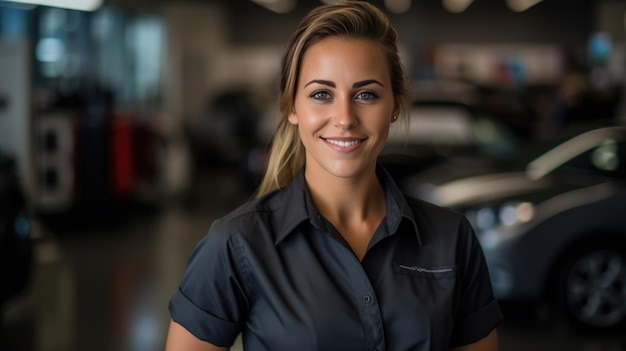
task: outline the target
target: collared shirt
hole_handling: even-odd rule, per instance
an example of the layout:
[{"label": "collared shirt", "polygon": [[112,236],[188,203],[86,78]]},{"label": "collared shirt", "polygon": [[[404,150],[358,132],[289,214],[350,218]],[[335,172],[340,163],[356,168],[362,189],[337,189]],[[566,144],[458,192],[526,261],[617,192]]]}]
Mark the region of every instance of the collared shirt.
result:
[{"label": "collared shirt", "polygon": [[250,202],[214,222],[209,231],[193,251],[180,287],[170,301],[171,318],[197,337],[218,346],[230,346],[239,334],[243,332],[243,346],[245,351],[332,351],[405,351],[445,350],[474,342],[484,337],[500,323],[502,316],[493,296],[486,266],[480,246],[468,221],[461,214],[418,200],[404,197],[386,172],[380,167],[376,173],[385,191],[387,214],[374,234],[361,262],[340,234],[314,207],[301,170],[288,187]]}]

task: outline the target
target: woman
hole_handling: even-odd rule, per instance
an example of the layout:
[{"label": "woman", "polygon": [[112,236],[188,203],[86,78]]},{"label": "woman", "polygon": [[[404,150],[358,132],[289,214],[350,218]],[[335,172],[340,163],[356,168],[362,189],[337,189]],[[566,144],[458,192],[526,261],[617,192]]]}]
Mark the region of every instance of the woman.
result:
[{"label": "woman", "polygon": [[274,138],[269,164],[257,198],[216,221],[194,251],[179,289],[170,302],[171,321],[166,350],[227,350],[241,332],[245,350],[464,350],[497,351],[496,327],[502,316],[493,297],[481,249],[467,221],[457,213],[403,196],[376,159],[386,142],[390,124],[396,121],[408,96],[396,45],[396,33],[380,10],[362,1],[339,5],[325,5],[311,11],[294,34],[282,60],[280,119]]}]

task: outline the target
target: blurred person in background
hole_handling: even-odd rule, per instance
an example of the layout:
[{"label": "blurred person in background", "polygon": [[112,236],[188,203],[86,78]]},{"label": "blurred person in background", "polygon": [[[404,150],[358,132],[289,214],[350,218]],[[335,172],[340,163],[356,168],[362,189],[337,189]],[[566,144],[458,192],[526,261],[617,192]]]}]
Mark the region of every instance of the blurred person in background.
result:
[{"label": "blurred person in background", "polygon": [[171,322],[166,344],[166,350],[228,350],[242,332],[244,350],[461,350],[491,351],[498,350],[496,328],[503,317],[492,293],[487,270],[480,246],[468,221],[458,213],[404,196],[384,169],[377,165],[377,158],[387,140],[389,129],[409,100],[403,69],[398,56],[395,30],[381,11],[366,2],[352,1],[339,5],[324,5],[312,10],[297,28],[282,59],[280,108],[281,116],[273,140],[269,164],[256,198],[216,221],[193,251],[181,284],[170,301]]}]

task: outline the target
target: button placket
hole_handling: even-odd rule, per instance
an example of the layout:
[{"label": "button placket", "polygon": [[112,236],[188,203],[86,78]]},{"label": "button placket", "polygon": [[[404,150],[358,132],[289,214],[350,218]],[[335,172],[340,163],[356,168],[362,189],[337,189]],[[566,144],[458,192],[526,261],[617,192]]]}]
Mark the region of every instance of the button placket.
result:
[{"label": "button placket", "polygon": [[346,263],[346,267],[351,267],[349,276],[359,305],[359,310],[363,323],[366,339],[366,343],[369,350],[384,350],[384,339],[382,323],[382,318],[376,298],[375,292],[361,263],[351,251],[345,250],[342,258]]}]

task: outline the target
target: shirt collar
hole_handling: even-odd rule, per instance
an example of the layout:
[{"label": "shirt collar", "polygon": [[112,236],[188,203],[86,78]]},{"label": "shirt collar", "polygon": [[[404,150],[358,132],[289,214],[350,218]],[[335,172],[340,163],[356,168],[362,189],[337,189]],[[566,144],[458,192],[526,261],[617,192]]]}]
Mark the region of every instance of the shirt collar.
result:
[{"label": "shirt collar", "polygon": [[[324,225],[321,216],[313,204],[304,177],[304,168],[302,168],[286,188],[282,189],[277,195],[277,199],[279,203],[277,214],[277,229],[275,240],[275,244],[279,243],[289,235],[299,225],[308,219],[311,224],[322,229]],[[387,210],[387,215],[384,222],[391,236],[398,230],[403,219],[407,220],[417,237],[418,244],[421,245],[420,236],[414,216],[402,193],[386,170],[381,166],[377,166],[377,175],[384,189],[386,198]]]},{"label": "shirt collar", "polygon": [[279,202],[276,217],[276,226],[277,230],[275,240],[275,244],[279,243],[295,229],[299,225],[308,219],[313,218],[309,209],[309,196],[304,177],[304,168],[302,168],[295,176],[286,188],[279,191],[276,198]]},{"label": "shirt collar", "polygon": [[379,165],[377,168],[377,176],[383,187],[386,197],[387,215],[385,218],[386,225],[389,233],[392,235],[397,232],[403,220],[406,220],[409,226],[414,232],[417,238],[418,245],[422,246],[417,224],[412,211],[406,200],[405,196],[395,183],[385,168]]}]

